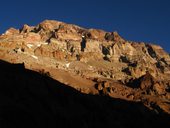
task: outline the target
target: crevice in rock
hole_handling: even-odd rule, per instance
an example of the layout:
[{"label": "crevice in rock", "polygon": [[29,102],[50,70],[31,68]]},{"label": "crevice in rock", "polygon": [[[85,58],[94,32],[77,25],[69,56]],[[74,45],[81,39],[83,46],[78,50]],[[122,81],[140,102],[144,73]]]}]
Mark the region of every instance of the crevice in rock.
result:
[{"label": "crevice in rock", "polygon": [[81,47],[81,51],[84,52],[84,50],[86,47],[86,40],[84,36],[82,36]]},{"label": "crevice in rock", "polygon": [[147,44],[145,45],[149,54],[152,58],[157,59],[157,57],[156,53],[153,49],[149,44]]}]

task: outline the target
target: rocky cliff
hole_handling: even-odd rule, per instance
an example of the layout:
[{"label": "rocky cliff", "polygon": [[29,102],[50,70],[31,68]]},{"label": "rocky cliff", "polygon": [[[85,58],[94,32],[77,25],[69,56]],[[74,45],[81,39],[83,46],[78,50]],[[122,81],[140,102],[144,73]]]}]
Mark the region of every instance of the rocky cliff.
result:
[{"label": "rocky cliff", "polygon": [[113,98],[117,98],[128,101],[135,102],[139,102],[146,106],[149,109],[158,113],[158,114],[165,113],[170,114],[170,56],[160,46],[148,43],[128,41],[124,39],[116,32],[106,32],[102,30],[94,29],[87,29],[71,24],[67,24],[62,22],[49,20],[46,20],[36,26],[32,26],[24,25],[21,29],[9,28],[4,34],[0,35],[0,58],[11,63],[23,63],[25,68],[41,73],[46,74],[52,78],[64,84],[77,90],[82,93],[96,95],[107,96]]}]

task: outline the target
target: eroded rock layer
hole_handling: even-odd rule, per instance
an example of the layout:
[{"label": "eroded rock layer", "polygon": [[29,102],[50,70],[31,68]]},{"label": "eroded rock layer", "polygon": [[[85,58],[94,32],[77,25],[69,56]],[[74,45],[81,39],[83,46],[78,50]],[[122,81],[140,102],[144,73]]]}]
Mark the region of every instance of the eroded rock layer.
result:
[{"label": "eroded rock layer", "polygon": [[164,112],[170,114],[170,56],[160,46],[141,42],[128,41],[124,39],[116,32],[106,32],[102,30],[94,29],[87,29],[71,24],[67,24],[62,22],[50,20],[46,20],[36,26],[31,26],[25,25],[19,30],[12,28],[8,29],[4,34],[0,35],[0,58],[11,63],[24,63],[25,68],[49,75],[50,77],[78,90],[83,93],[88,94],[109,96],[113,98],[119,98],[125,100],[136,102],[140,102],[150,109],[160,113]]}]

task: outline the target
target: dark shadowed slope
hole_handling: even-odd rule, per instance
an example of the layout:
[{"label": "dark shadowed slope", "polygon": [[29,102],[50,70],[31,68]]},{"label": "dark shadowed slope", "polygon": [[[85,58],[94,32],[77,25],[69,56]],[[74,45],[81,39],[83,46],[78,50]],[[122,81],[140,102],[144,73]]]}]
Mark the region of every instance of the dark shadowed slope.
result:
[{"label": "dark shadowed slope", "polygon": [[112,98],[99,96],[88,95],[82,94],[75,90],[63,84],[48,77],[32,71],[24,69],[23,64],[13,65],[1,60],[0,65],[0,126],[2,128],[48,128],[46,127],[53,128],[60,127],[64,128],[73,127],[91,128],[98,127],[133,128],[140,128],[153,127],[168,128],[170,125],[170,117],[163,113],[158,115],[154,112],[147,109],[146,107],[139,103],[130,102]]}]

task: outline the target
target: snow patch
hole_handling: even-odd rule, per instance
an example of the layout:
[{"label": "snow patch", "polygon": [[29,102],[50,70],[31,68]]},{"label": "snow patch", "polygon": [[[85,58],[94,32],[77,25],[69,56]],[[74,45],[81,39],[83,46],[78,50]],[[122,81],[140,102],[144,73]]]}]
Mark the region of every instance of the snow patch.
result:
[{"label": "snow patch", "polygon": [[33,59],[38,59],[38,57],[34,55],[31,55],[31,57],[35,58]]},{"label": "snow patch", "polygon": [[71,63],[66,63],[68,64],[65,64],[68,69],[70,64]]},{"label": "snow patch", "polygon": [[22,52],[20,47],[19,49],[18,47],[17,52],[21,53]]},{"label": "snow patch", "polygon": [[9,34],[10,32],[7,30],[5,33],[5,34]]},{"label": "snow patch", "polygon": [[49,45],[48,44],[47,42],[45,42],[41,44],[45,45]]},{"label": "snow patch", "polygon": [[42,44],[37,44],[37,47],[40,47],[41,45]]},{"label": "snow patch", "polygon": [[28,49],[29,48],[32,48],[34,46],[31,44],[27,44]]}]

